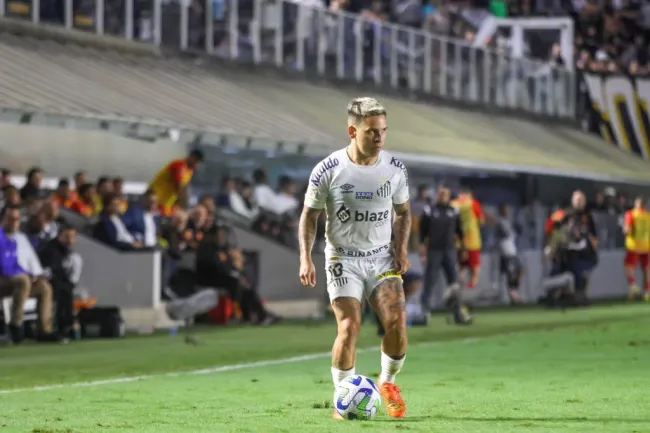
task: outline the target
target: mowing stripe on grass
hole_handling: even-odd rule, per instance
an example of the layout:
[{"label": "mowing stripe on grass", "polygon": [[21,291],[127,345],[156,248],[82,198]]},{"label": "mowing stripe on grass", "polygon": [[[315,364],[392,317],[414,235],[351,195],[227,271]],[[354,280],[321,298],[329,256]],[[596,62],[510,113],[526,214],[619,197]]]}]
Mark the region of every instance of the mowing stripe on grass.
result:
[{"label": "mowing stripe on grass", "polygon": [[[0,390],[0,395],[4,395],[34,391],[45,391],[72,388],[94,387],[147,380],[156,378],[195,375],[216,374],[236,370],[249,369],[309,361],[319,359],[329,358],[332,352],[320,352],[311,354],[277,359],[243,363],[232,364],[194,370],[122,377],[118,377],[100,380],[86,381],[28,387],[22,388]],[[413,344],[412,347],[432,346],[447,343],[470,343],[489,338],[499,337],[512,334],[501,334],[475,338],[469,338],[458,340],[453,340],[433,342],[426,342]],[[361,353],[379,350],[379,346],[361,348],[357,350],[357,353]]]}]

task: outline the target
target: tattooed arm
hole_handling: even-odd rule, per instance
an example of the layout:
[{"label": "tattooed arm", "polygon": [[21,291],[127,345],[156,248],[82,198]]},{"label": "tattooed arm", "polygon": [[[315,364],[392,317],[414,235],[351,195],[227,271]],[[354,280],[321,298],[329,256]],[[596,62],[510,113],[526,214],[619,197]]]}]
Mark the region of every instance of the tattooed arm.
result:
[{"label": "tattooed arm", "polygon": [[318,219],[321,213],[321,209],[314,209],[304,205],[299,224],[299,250],[301,259],[311,258],[311,254],[316,235],[317,229]]},{"label": "tattooed arm", "polygon": [[300,265],[299,276],[302,284],[306,286],[315,286],[316,282],[316,277],[315,268],[313,263],[311,254],[317,231],[317,223],[321,211],[304,205],[299,224],[299,237]]},{"label": "tattooed arm", "polygon": [[394,205],[395,214],[395,218],[393,226],[393,230],[395,237],[395,247],[396,251],[407,251],[409,237],[411,230],[412,217],[410,207],[410,201],[405,201],[407,202],[398,205]]}]

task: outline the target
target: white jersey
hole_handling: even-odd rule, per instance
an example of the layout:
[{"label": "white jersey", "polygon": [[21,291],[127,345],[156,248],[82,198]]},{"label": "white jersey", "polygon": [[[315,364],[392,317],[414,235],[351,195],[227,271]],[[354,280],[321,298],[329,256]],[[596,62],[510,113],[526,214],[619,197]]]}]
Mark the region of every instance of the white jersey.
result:
[{"label": "white jersey", "polygon": [[390,248],[392,231],[393,205],[403,204],[409,200],[408,173],[403,163],[382,150],[377,161],[373,166],[358,165],[352,162],[345,148],[333,153],[316,165],[312,172],[305,199],[305,206],[316,209],[326,209],[327,219],[325,251],[327,258],[340,257],[385,257],[391,254]]}]

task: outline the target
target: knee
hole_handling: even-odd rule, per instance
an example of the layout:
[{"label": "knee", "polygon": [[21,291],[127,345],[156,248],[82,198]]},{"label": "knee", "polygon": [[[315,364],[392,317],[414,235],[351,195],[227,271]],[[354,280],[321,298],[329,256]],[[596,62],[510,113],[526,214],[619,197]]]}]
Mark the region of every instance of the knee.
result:
[{"label": "knee", "polygon": [[42,280],[37,281],[39,282],[34,283],[33,292],[34,290],[34,295],[42,299],[51,299],[53,295],[53,290],[51,285],[48,281]]},{"label": "knee", "polygon": [[29,294],[31,287],[31,280],[28,275],[21,274],[13,277],[13,281],[15,290],[21,293]]},{"label": "knee", "polygon": [[356,341],[360,328],[360,320],[353,318],[347,318],[340,321],[338,325],[338,337],[345,342],[351,343]]}]

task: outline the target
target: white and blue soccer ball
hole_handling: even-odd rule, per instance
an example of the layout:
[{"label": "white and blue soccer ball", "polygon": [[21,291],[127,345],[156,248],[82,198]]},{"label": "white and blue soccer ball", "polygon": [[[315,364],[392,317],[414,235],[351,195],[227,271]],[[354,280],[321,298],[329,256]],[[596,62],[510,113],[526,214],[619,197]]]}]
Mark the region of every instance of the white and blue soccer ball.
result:
[{"label": "white and blue soccer ball", "polygon": [[382,399],[377,387],[373,380],[362,375],[353,375],[342,380],[338,385],[335,392],[333,403],[336,410],[343,418],[351,420],[369,420],[374,418],[377,414],[381,405]]}]

